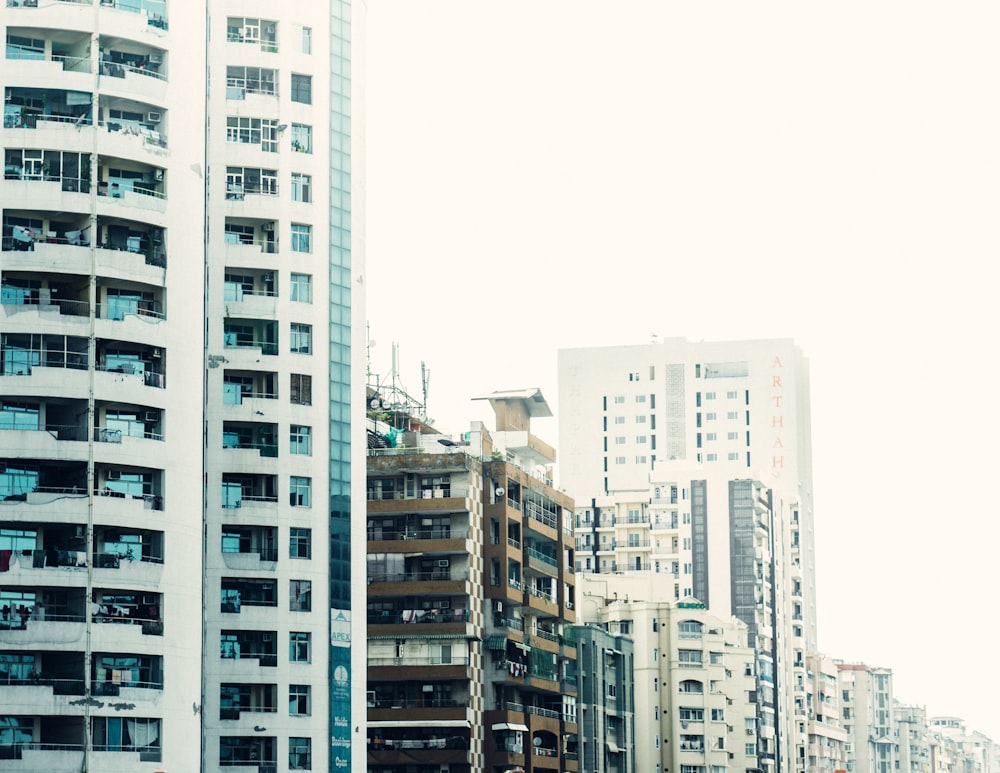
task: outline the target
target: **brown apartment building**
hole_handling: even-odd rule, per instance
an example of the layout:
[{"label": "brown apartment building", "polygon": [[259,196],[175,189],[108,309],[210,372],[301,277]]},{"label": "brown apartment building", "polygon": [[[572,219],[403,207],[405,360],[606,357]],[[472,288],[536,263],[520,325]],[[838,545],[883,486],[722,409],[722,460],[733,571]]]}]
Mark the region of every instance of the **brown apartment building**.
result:
[{"label": "brown apartment building", "polygon": [[530,433],[530,418],[552,415],[538,389],[490,394],[497,428],[491,435],[478,421],[463,436],[445,436],[404,413],[388,411],[369,421],[368,490],[368,770],[373,773],[555,773],[577,770],[576,651],[571,628],[576,619],[573,565],[572,500],[553,487],[550,475],[556,452]]}]

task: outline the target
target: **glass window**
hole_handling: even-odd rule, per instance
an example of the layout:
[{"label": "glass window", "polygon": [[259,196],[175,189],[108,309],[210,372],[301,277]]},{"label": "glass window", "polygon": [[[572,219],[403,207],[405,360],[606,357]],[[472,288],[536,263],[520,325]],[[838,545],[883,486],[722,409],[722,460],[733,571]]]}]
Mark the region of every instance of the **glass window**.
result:
[{"label": "glass window", "polygon": [[39,430],[39,408],[37,404],[31,404],[5,401],[0,403],[0,429]]},{"label": "glass window", "polygon": [[300,425],[290,425],[290,454],[311,455],[311,427]]},{"label": "glass window", "polygon": [[311,581],[305,580],[290,580],[290,611],[311,611]]},{"label": "glass window", "polygon": [[311,634],[307,632],[299,632],[293,631],[289,633],[289,658],[290,662],[303,662],[308,663],[311,659]]},{"label": "glass window", "polygon": [[292,323],[290,329],[290,352],[309,354],[311,353],[311,325],[296,323]]},{"label": "glass window", "polygon": [[290,402],[293,404],[308,405],[312,405],[311,394],[311,375],[291,373],[290,376]]},{"label": "glass window", "polygon": [[312,28],[307,26],[302,26],[302,53],[311,54]]},{"label": "glass window", "polygon": [[311,275],[291,273],[291,300],[299,302],[308,303],[312,303],[311,292]]},{"label": "glass window", "polygon": [[289,764],[288,766],[290,770],[311,770],[311,739],[306,737],[289,737]]},{"label": "glass window", "polygon": [[293,123],[291,134],[291,146],[293,151],[307,153],[312,153],[312,126]]},{"label": "glass window", "polygon": [[291,181],[292,183],[292,201],[311,203],[311,175],[296,173],[292,173]]},{"label": "glass window", "polygon": [[309,559],[311,556],[311,529],[307,528],[296,528],[290,528],[289,554],[291,558]]},{"label": "glass window", "polygon": [[303,224],[291,224],[291,247],[292,251],[306,253],[311,252],[311,226]]},{"label": "glass window", "polygon": [[311,104],[311,76],[307,75],[293,73],[291,76],[291,101],[307,104]]},{"label": "glass window", "polygon": [[311,507],[311,479],[307,477],[293,476],[290,479],[290,506]]},{"label": "glass window", "polygon": [[310,702],[310,689],[309,685],[301,685],[291,684],[289,687],[289,715],[308,715],[311,713]]}]

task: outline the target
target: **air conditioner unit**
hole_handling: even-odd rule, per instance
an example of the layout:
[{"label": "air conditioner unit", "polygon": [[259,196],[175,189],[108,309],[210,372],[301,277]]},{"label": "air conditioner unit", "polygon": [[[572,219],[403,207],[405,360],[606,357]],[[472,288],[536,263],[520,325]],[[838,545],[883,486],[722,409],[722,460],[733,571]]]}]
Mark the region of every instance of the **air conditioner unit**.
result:
[{"label": "air conditioner unit", "polygon": [[265,232],[273,232],[275,229],[275,225],[274,221],[270,221],[262,224],[261,229]]},{"label": "air conditioner unit", "polygon": [[152,357],[156,359],[162,358],[162,349],[158,347],[152,350]]},{"label": "air conditioner unit", "polygon": [[502,612],[503,610],[503,604],[501,601],[497,601],[496,604],[496,611],[498,612]]},{"label": "air conditioner unit", "polygon": [[75,528],[75,538],[82,538],[84,535],[84,525],[77,525]]},{"label": "air conditioner unit", "polygon": [[273,282],[275,277],[273,273],[269,273],[261,275],[261,280],[264,282]]},{"label": "air conditioner unit", "polygon": [[450,560],[448,559],[442,559],[437,561],[437,566],[440,567],[449,567],[450,565]]},{"label": "air conditioner unit", "polygon": [[163,57],[162,53],[150,53],[148,56],[148,62],[151,64],[159,65],[163,63]]},{"label": "air conditioner unit", "polygon": [[267,642],[273,641],[274,634],[271,632],[263,632],[261,638],[262,641]]},{"label": "air conditioner unit", "polygon": [[158,411],[145,411],[145,422],[157,422],[160,416]]},{"label": "air conditioner unit", "polygon": [[366,695],[367,707],[371,708],[375,707],[376,700],[374,691],[366,691]]},{"label": "air conditioner unit", "polygon": [[161,169],[156,169],[154,172],[154,180],[157,182],[163,182],[164,178],[164,171]]},{"label": "air conditioner unit", "polygon": [[121,476],[121,471],[112,469],[108,471],[107,478],[110,480],[119,480]]},{"label": "air conditioner unit", "polygon": [[157,111],[151,111],[146,113],[146,123],[152,123],[156,124],[162,122],[162,113]]},{"label": "air conditioner unit", "polygon": [[441,600],[433,602],[433,607],[439,609],[446,609],[450,608],[451,604],[450,605],[450,600]]}]

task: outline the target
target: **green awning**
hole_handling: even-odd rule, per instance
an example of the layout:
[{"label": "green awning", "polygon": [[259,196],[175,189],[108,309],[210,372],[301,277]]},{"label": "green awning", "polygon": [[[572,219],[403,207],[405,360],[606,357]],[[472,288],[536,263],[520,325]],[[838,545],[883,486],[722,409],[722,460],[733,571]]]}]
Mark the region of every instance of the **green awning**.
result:
[{"label": "green awning", "polygon": [[506,651],[507,643],[507,636],[496,635],[494,636],[490,636],[487,640],[487,649],[493,651]]}]

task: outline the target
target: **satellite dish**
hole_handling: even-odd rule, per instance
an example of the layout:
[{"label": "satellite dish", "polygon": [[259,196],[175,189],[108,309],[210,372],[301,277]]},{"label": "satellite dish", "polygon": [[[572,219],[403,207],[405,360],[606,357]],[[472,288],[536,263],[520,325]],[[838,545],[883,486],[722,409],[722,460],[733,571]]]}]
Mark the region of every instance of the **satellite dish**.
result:
[{"label": "satellite dish", "polygon": [[502,487],[497,487],[495,490],[495,495],[499,497],[504,495],[505,491],[506,490]]}]

